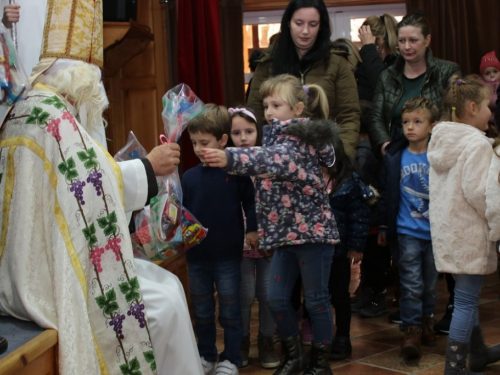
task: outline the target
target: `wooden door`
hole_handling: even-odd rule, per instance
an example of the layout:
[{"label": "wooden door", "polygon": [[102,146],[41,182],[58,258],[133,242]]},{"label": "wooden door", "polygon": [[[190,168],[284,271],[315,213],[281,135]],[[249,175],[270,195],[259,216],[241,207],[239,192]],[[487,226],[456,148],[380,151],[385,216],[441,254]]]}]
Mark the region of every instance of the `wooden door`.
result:
[{"label": "wooden door", "polygon": [[[134,132],[141,144],[149,151],[159,143],[159,136],[163,131],[161,116],[162,105],[160,100],[170,86],[168,73],[169,69],[167,54],[168,48],[166,34],[166,10],[164,4],[160,4],[158,0],[141,0],[138,4],[137,23],[152,34],[152,39],[142,52],[131,58],[121,51],[124,61],[128,59],[118,71],[111,76],[106,76],[106,55],[104,63],[104,80],[110,104],[107,114],[108,123],[107,132],[109,152],[113,155],[125,145],[130,129]],[[112,38],[113,32],[120,28],[129,29],[129,23],[106,22],[104,26],[105,44],[107,39]],[[127,42],[134,43],[145,43],[141,37],[136,37],[139,39]]]}]

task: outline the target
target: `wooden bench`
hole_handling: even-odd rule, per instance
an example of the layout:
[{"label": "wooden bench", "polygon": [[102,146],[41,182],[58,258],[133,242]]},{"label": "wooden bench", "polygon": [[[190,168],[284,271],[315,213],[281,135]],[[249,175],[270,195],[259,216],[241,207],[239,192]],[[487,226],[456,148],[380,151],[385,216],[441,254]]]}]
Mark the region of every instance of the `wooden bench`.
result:
[{"label": "wooden bench", "polygon": [[10,317],[0,316],[0,336],[5,337],[8,341],[9,347],[7,351],[0,356],[0,375],[54,375],[58,374],[57,358],[57,348],[58,338],[57,331],[50,329],[42,329],[34,323],[20,320]]},{"label": "wooden bench", "polygon": [[[9,346],[8,351],[0,355],[0,375],[54,375],[58,374],[57,356],[58,354],[58,338],[57,331],[49,329],[46,330],[31,322],[19,320],[11,317],[0,316],[0,336],[4,337],[8,340]],[[177,275],[184,287],[189,306],[187,263],[185,254],[180,254],[167,260],[155,263]]]}]

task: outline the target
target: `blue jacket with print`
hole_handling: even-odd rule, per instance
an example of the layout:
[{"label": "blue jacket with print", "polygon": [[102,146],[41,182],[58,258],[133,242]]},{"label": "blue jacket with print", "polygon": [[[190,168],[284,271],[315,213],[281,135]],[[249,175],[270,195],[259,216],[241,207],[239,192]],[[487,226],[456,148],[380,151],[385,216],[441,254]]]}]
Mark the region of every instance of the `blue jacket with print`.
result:
[{"label": "blue jacket with print", "polygon": [[364,184],[357,173],[353,173],[351,178],[345,179],[337,190],[330,195],[330,204],[338,227],[341,243],[335,247],[335,257],[346,256],[349,250],[353,250],[362,253],[364,252],[369,234],[370,212],[370,206],[374,204],[376,200],[376,193],[371,187]]},{"label": "blue jacket with print", "polygon": [[339,234],[333,217],[320,166],[332,166],[335,161],[335,154],[332,143],[337,134],[336,124],[329,120],[292,119],[284,122],[276,120],[265,134],[262,147],[242,148],[226,148],[228,164],[226,168],[230,173],[249,176],[256,176],[256,212],[259,231],[259,247],[267,250],[283,246],[311,243],[324,243],[335,244],[339,242]]}]

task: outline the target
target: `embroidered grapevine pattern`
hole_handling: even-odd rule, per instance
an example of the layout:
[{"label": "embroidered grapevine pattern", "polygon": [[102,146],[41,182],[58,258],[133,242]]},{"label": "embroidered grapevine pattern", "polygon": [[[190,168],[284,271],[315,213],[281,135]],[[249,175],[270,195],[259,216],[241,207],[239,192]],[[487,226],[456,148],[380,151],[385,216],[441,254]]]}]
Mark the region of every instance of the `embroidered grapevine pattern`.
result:
[{"label": "embroidered grapevine pattern", "polygon": [[[58,165],[58,170],[64,177],[77,203],[79,212],[84,224],[82,231],[88,247],[90,261],[93,266],[100,293],[95,299],[96,304],[103,312],[109,326],[113,328],[122,354],[124,363],[120,366],[120,370],[123,375],[141,375],[139,360],[135,357],[131,359],[127,355],[122,342],[125,338],[123,327],[126,315],[121,313],[115,288],[105,291],[101,279],[101,275],[104,271],[101,264],[102,257],[107,250],[112,250],[116,261],[121,262],[126,280],[118,285],[120,291],[128,305],[127,316],[134,317],[140,328],[145,328],[151,344],[151,339],[144,311],[144,306],[137,277],[130,277],[122,256],[120,242],[122,241],[117,216],[115,211],[110,212],[102,182],[102,174],[99,170],[99,163],[94,148],[87,148],[86,144],[73,116],[67,111],[63,111],[62,117],[50,119],[50,114],[39,107],[34,107],[25,123],[46,126],[46,131],[52,135],[57,143],[60,156],[62,160]],[[80,177],[75,160],[72,156],[65,157],[61,145],[61,136],[60,132],[61,118],[71,123],[74,130],[79,133],[83,150],[76,152],[76,156],[86,169],[88,174],[83,180]],[[88,222],[83,208],[85,204],[83,190],[87,184],[92,184],[98,197],[102,198],[105,209],[103,215],[96,219],[97,227],[94,222]],[[144,359],[154,373],[156,373],[156,366],[153,351],[149,350],[143,353]],[[60,110],[64,109],[64,103],[56,96],[42,100],[44,104],[51,105]],[[107,240],[106,245],[98,247],[97,226],[101,229]]]}]

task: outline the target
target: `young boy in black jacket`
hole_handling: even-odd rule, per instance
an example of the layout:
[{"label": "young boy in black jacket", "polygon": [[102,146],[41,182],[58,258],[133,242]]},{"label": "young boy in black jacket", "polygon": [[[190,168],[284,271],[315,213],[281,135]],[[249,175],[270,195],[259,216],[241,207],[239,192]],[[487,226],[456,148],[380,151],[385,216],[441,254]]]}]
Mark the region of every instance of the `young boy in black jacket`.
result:
[{"label": "young boy in black jacket", "polygon": [[[187,253],[190,292],[195,320],[195,328],[198,338],[198,348],[202,362],[204,374],[224,373],[234,375],[238,374],[238,367],[242,365],[240,350],[242,339],[242,328],[240,298],[240,265],[243,251],[244,229],[243,211],[246,217],[247,233],[247,242],[251,246],[256,246],[258,241],[257,226],[255,212],[255,192],[253,183],[249,177],[230,175],[223,169],[211,167],[205,164],[202,148],[224,149],[230,133],[231,116],[225,107],[208,104],[204,112],[188,124],[188,130],[195,153],[200,158],[201,164],[185,172],[182,179],[183,204],[208,230],[206,238]],[[225,350],[218,355],[216,343],[214,284],[217,290],[219,305],[219,322],[224,330]]]}]

